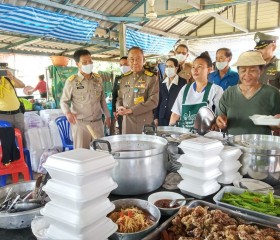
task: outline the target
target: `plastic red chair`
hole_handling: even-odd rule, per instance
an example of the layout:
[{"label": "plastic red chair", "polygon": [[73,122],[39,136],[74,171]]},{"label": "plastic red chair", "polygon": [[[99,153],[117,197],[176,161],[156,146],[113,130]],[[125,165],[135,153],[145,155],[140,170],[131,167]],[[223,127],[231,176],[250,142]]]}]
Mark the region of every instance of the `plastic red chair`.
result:
[{"label": "plastic red chair", "polygon": [[1,161],[2,161],[2,147],[0,147],[0,176],[3,175],[11,174],[13,183],[19,182],[18,181],[18,174],[21,173],[22,173],[25,181],[29,181],[30,179],[30,175],[29,170],[24,158],[23,144],[22,140],[22,136],[20,130],[16,128],[14,128],[15,132],[15,135],[20,153],[20,158],[17,160],[10,163],[6,165],[3,165]]}]

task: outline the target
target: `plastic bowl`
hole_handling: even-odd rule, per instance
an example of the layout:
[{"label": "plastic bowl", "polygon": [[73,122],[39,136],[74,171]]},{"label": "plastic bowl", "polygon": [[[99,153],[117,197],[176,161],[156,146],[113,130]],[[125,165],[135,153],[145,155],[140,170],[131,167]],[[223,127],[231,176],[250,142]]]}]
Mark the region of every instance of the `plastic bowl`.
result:
[{"label": "plastic bowl", "polygon": [[108,239],[113,240],[141,240],[151,232],[158,226],[160,218],[161,218],[161,214],[159,209],[151,203],[147,201],[139,199],[119,199],[121,200],[116,200],[112,202],[115,206],[115,210],[113,211],[118,211],[122,208],[125,208],[133,206],[145,211],[146,211],[150,214],[155,218],[155,223],[151,226],[148,228],[144,230],[132,233],[124,233],[116,232]]},{"label": "plastic bowl", "polygon": [[64,56],[52,56],[50,57],[53,65],[56,66],[62,66],[66,67],[68,64],[69,60],[70,59]]},{"label": "plastic bowl", "polygon": [[[186,198],[182,195],[177,193],[167,191],[163,191],[161,192],[157,192],[152,194],[148,197],[148,201],[152,203],[153,204],[155,204],[156,201],[163,199],[171,199],[169,200],[181,199]],[[179,207],[169,208],[164,208],[158,207],[162,214],[165,215],[174,215],[180,208],[182,206],[186,204],[186,200],[178,202],[179,206],[180,205]]]}]

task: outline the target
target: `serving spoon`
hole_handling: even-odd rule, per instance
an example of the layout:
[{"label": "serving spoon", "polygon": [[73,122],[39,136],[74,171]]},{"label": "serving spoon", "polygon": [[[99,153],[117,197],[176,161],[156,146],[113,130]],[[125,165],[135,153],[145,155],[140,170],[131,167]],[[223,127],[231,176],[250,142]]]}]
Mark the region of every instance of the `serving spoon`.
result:
[{"label": "serving spoon", "polygon": [[175,199],[170,202],[169,207],[171,208],[175,206],[177,202],[184,201],[184,200],[189,201],[194,200],[194,198],[184,198],[180,199]]}]

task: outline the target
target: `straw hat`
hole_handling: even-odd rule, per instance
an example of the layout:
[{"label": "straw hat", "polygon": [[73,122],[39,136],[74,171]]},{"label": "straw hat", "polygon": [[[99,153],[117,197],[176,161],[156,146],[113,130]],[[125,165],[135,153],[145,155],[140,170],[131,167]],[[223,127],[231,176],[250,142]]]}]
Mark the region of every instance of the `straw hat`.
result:
[{"label": "straw hat", "polygon": [[263,58],[261,53],[257,51],[248,51],[240,54],[237,61],[233,66],[238,66],[236,67],[243,66],[252,66],[265,65],[266,63],[264,59]]}]

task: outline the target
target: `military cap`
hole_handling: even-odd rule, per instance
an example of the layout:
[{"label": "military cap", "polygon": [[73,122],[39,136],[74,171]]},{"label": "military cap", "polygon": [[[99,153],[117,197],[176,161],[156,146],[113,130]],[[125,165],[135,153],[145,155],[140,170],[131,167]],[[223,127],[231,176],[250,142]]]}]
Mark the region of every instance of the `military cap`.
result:
[{"label": "military cap", "polygon": [[267,34],[261,33],[262,32],[257,32],[254,37],[254,40],[256,43],[255,49],[261,49],[267,46],[271,43],[275,43],[278,38],[279,37]]}]

